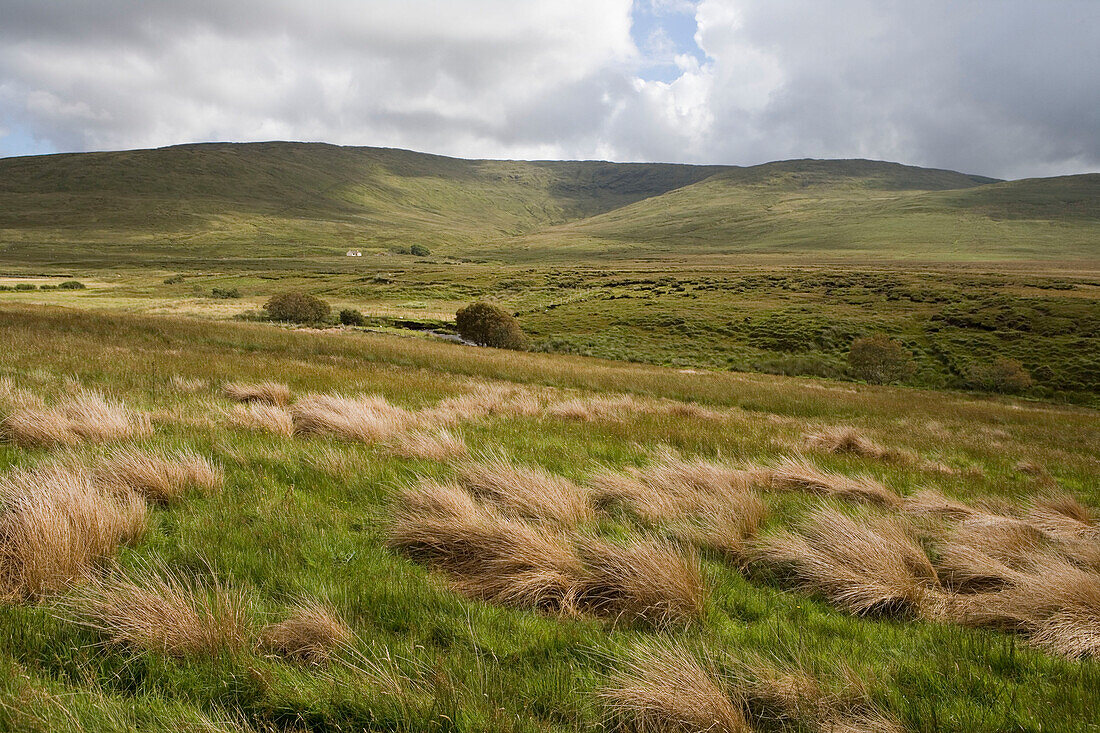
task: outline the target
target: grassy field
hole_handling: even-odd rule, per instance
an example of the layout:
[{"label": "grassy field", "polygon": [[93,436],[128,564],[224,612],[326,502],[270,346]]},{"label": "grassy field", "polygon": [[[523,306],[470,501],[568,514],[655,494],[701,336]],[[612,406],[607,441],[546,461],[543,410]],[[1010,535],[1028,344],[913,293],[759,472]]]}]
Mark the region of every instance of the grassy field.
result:
[{"label": "grassy field", "polygon": [[[9,531],[18,512],[12,496],[48,484],[50,465],[122,481],[99,501],[120,501],[127,486],[149,498],[144,530],[131,532],[89,564],[91,574],[20,598],[4,554],[7,602],[0,606],[0,728],[8,730],[582,730],[652,722],[660,729],[789,730],[1089,731],[1100,721],[1100,667],[1095,659],[1073,659],[1080,644],[1096,644],[1096,615],[1086,603],[1063,621],[1078,634],[1061,647],[1022,621],[1017,632],[981,627],[964,602],[991,609],[1029,572],[981,566],[1009,586],[964,589],[949,554],[962,526],[960,505],[930,516],[929,488],[962,503],[976,516],[1023,524],[1084,564],[1096,529],[1075,519],[1073,539],[1032,499],[1058,490],[1096,509],[1100,423],[1093,409],[768,375],[685,371],[557,354],[513,353],[382,334],[300,331],[250,324],[27,304],[0,300],[0,374],[8,443],[0,444],[0,479]],[[578,548],[585,568],[574,613],[560,596],[494,595],[439,556],[393,540],[408,524],[401,507],[455,476],[477,493],[487,545],[466,536],[467,552],[499,552],[502,527],[555,544],[559,532]],[[865,528],[876,522],[911,526],[921,563],[933,562],[940,581],[899,577],[883,591],[890,603],[851,600],[825,582],[798,590],[806,571],[769,562],[786,529],[798,531],[825,506]],[[182,494],[152,492],[188,483],[137,481],[118,466],[120,447],[147,451],[185,450],[213,462],[214,474]],[[718,461],[691,491],[703,491],[715,475],[753,485],[709,495],[732,516],[677,515],[656,478],[697,458]],[[272,628],[304,603],[320,603],[346,625],[345,635],[319,636],[329,655],[303,660],[272,640]],[[548,486],[538,505],[517,504],[470,478],[471,460],[505,476],[508,463],[557,475],[523,474],[522,486]],[[326,393],[382,395],[354,426],[316,422]],[[269,381],[287,384],[291,406],[234,403],[221,386]],[[197,632],[186,614],[148,613],[168,597],[182,597],[202,612],[202,599],[229,598]],[[864,443],[845,452],[806,445],[806,435],[839,426],[853,428]],[[30,415],[72,438],[60,446],[29,442],[11,414]],[[83,422],[74,404],[89,399],[98,390],[127,420]],[[816,488],[779,470],[782,458],[802,454],[824,483]],[[614,547],[646,547],[653,571],[634,576]],[[105,286],[36,297],[149,299]],[[608,478],[633,467],[656,493],[635,495]],[[409,431],[411,424],[447,428],[450,446]],[[550,516],[557,495],[584,499],[570,514]],[[758,528],[739,523],[755,512],[753,496],[767,510]],[[1046,598],[1060,598],[1059,575],[1042,578]],[[888,563],[892,544],[859,559]],[[175,589],[150,582],[166,573],[183,579]],[[593,597],[591,577],[617,577]],[[851,590],[866,579],[841,577],[836,583]]]},{"label": "grassy field", "polygon": [[[452,328],[455,310],[474,299],[488,298],[516,313],[535,350],[694,369],[748,371],[848,379],[847,351],[854,338],[882,332],[900,340],[915,356],[919,369],[909,383],[928,388],[967,389],[970,371],[999,357],[1018,359],[1036,380],[1029,397],[1096,405],[1100,385],[1100,276],[1089,273],[961,270],[910,267],[904,271],[867,265],[848,267],[751,264],[725,268],[697,262],[670,264],[623,262],[613,272],[597,268],[510,267],[433,262],[395,254],[383,266],[372,260],[341,272],[227,271],[216,273],[133,270],[73,270],[89,286],[84,291],[0,291],[0,304],[20,302],[226,319],[259,312],[266,299],[279,291],[302,290],[326,299],[335,309],[356,308],[372,319],[371,329],[413,335],[407,327]],[[0,288],[18,283],[46,284],[50,278],[28,277],[0,280]],[[212,298],[214,288],[240,291],[240,299]]]}]

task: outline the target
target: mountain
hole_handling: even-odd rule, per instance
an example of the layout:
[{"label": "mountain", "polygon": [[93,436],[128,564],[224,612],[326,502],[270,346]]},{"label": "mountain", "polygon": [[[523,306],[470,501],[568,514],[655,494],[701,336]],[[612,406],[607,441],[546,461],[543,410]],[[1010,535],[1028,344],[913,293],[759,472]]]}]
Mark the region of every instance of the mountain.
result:
[{"label": "mountain", "polygon": [[749,167],[632,163],[466,160],[393,149],[275,142],[191,144],[152,150],[31,156],[0,160],[0,249],[7,261],[35,263],[162,263],[198,260],[328,259],[353,246],[368,253],[423,244],[438,254],[513,261],[742,253],[817,253],[897,258],[1009,258],[1072,259],[1096,257],[1098,175],[1002,182],[978,176],[864,160],[794,160]]}]

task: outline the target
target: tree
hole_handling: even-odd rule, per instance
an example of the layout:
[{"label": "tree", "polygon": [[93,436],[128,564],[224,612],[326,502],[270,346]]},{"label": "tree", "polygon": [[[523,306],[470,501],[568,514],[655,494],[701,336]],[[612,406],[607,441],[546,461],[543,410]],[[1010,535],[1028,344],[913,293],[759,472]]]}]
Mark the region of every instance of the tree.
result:
[{"label": "tree", "polygon": [[430,249],[425,246],[421,244],[415,244],[410,247],[410,253],[415,256],[421,257],[425,257],[430,255],[431,253]]},{"label": "tree", "polygon": [[480,301],[460,309],[456,314],[457,329],[462,338],[478,345],[517,350],[526,349],[526,339],[518,322],[512,315],[495,305]]},{"label": "tree", "polygon": [[1019,361],[1004,357],[998,357],[990,363],[972,365],[968,371],[967,378],[969,386],[979,389],[1005,393],[1020,392],[1027,389],[1033,385],[1033,379]]},{"label": "tree", "polygon": [[314,323],[322,320],[330,313],[330,307],[326,302],[314,296],[299,292],[290,292],[272,296],[265,304],[264,308],[272,320],[299,323]]},{"label": "tree", "polygon": [[900,381],[910,377],[916,372],[916,365],[911,353],[906,350],[900,343],[884,335],[879,335],[854,339],[849,350],[849,364],[852,372],[858,377],[872,383],[883,384]]}]

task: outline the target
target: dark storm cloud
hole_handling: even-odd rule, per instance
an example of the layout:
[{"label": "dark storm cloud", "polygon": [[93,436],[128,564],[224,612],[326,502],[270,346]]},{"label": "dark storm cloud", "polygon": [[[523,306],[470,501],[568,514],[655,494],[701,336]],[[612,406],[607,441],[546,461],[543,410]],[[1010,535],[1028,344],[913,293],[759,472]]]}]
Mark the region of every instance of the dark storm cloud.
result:
[{"label": "dark storm cloud", "polygon": [[[1093,0],[924,0],[920,3],[897,0],[645,0],[632,11],[630,0],[241,0],[51,1],[0,0],[0,155],[33,149],[76,150],[149,146],[196,140],[312,139],[347,144],[388,145],[477,157],[603,157],[617,159],[747,163],[790,157],[873,157],[1009,177],[1097,170],[1100,159],[1100,3]],[[659,38],[662,14],[679,29],[694,12],[698,47],[634,42],[630,20],[646,17],[646,39]]]}]

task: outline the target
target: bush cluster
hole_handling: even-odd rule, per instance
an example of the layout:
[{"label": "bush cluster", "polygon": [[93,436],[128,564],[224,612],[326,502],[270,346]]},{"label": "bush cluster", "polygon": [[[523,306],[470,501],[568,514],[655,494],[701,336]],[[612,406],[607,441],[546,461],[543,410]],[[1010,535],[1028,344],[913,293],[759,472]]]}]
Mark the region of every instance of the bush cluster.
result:
[{"label": "bush cluster", "polygon": [[456,314],[457,329],[462,338],[479,345],[506,349],[521,350],[526,348],[526,338],[516,318],[499,307],[489,303],[479,301],[460,309]]},{"label": "bush cluster", "polygon": [[330,307],[326,302],[314,296],[299,292],[289,292],[272,296],[266,303],[264,308],[271,320],[296,323],[315,323],[323,320],[329,315]]},{"label": "bush cluster", "polygon": [[911,353],[898,342],[880,334],[874,336],[859,338],[852,342],[849,353],[849,365],[853,374],[859,378],[874,384],[886,384],[901,381],[912,377],[916,371],[916,365]]},{"label": "bush cluster", "polygon": [[1015,393],[1023,391],[1031,387],[1033,383],[1032,377],[1017,360],[1003,357],[998,357],[991,362],[973,365],[968,369],[967,379],[968,385],[974,388],[989,391],[1005,393]]},{"label": "bush cluster", "polygon": [[362,326],[366,324],[366,320],[363,314],[358,309],[344,309],[340,311],[339,316],[340,323],[344,325],[355,326]]},{"label": "bush cluster", "polygon": [[236,288],[226,289],[216,287],[211,290],[211,297],[218,299],[234,299],[243,297],[240,290]]}]

